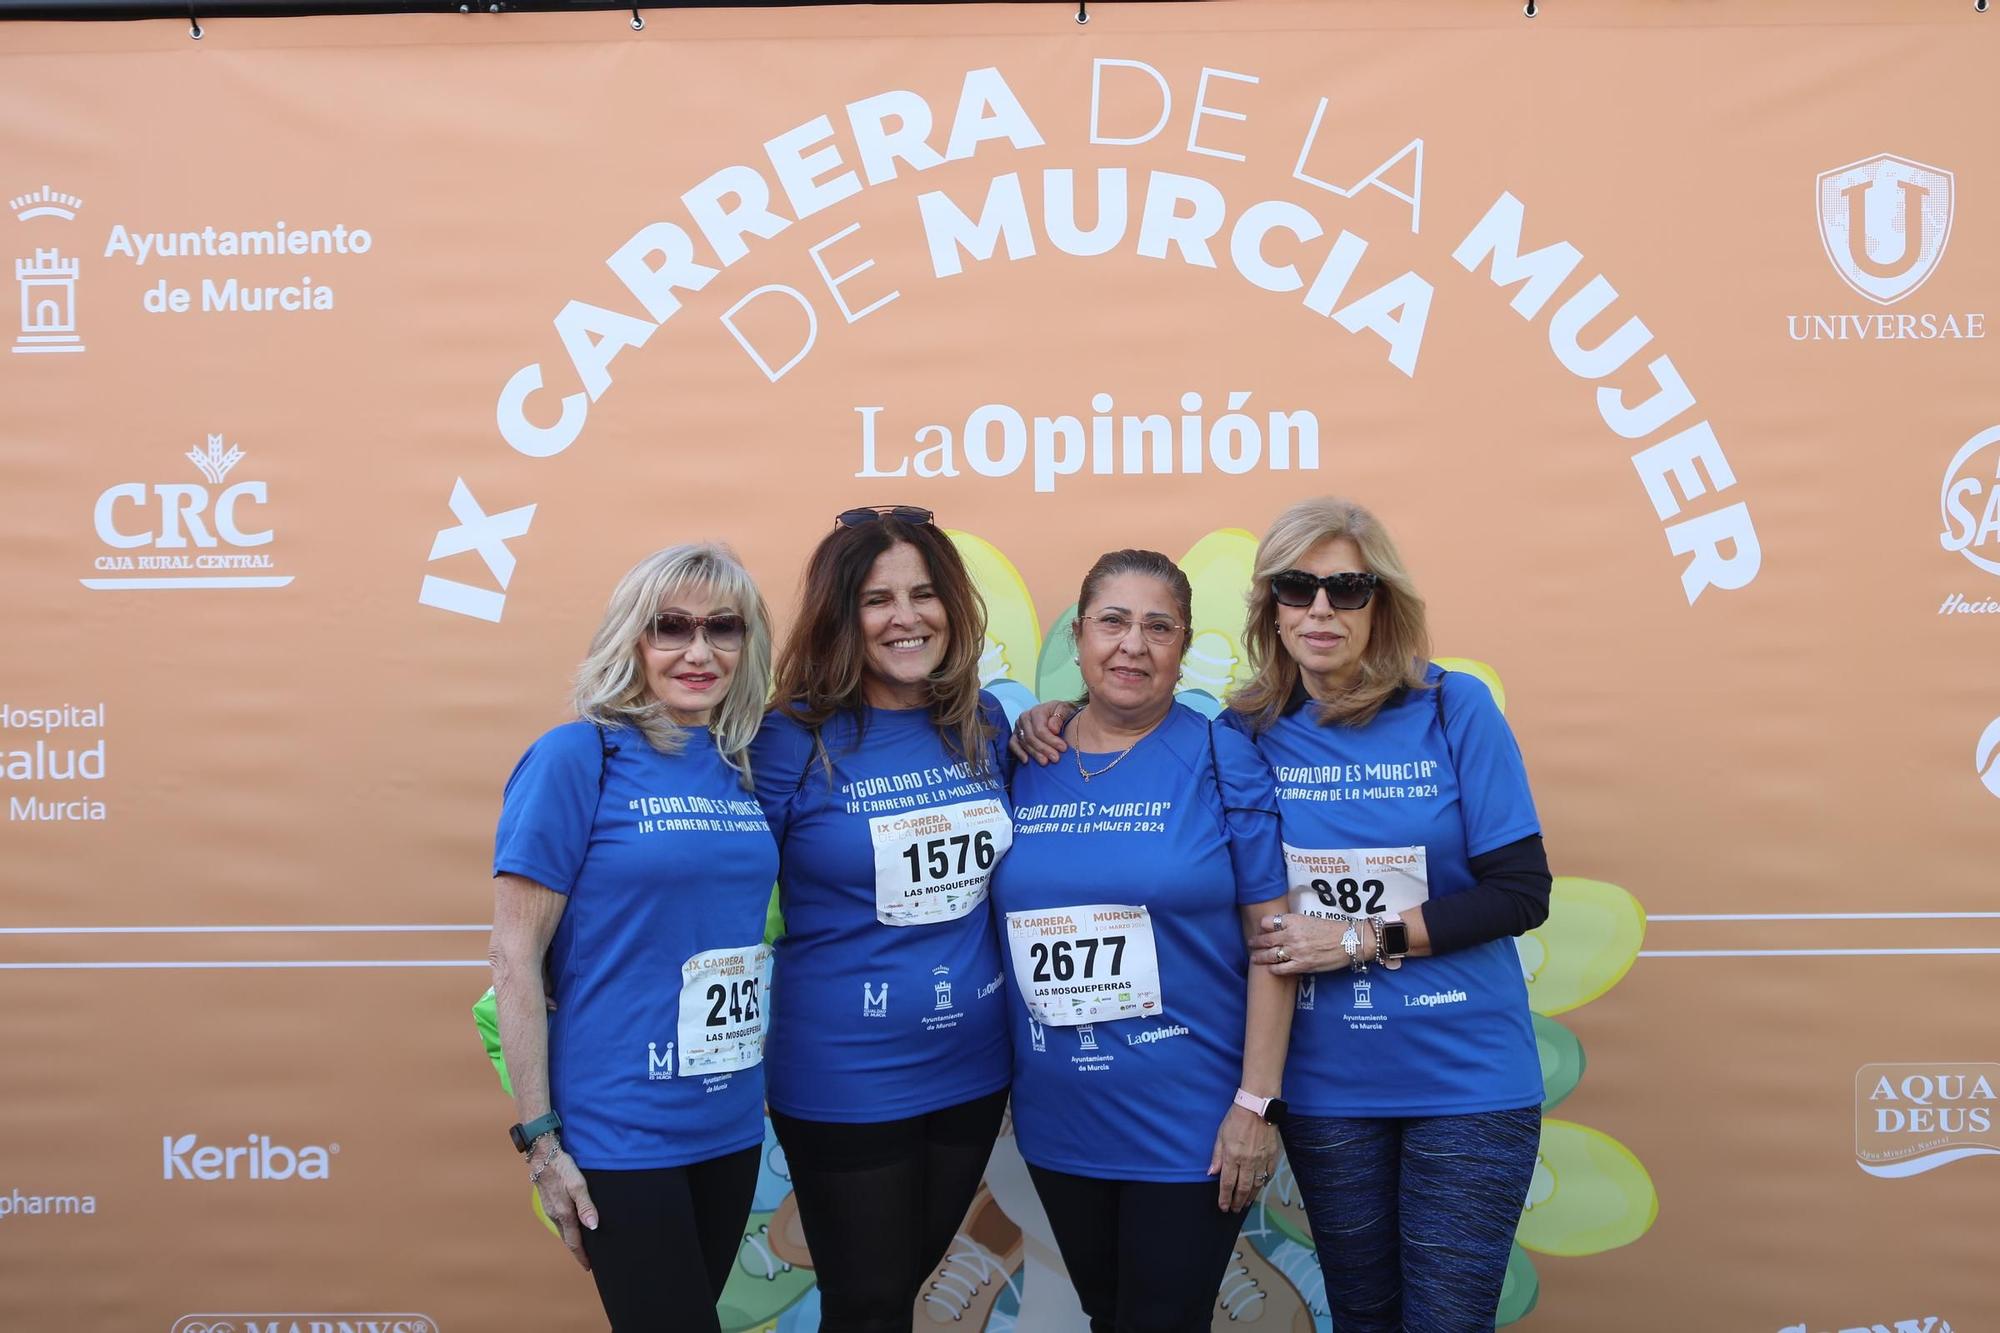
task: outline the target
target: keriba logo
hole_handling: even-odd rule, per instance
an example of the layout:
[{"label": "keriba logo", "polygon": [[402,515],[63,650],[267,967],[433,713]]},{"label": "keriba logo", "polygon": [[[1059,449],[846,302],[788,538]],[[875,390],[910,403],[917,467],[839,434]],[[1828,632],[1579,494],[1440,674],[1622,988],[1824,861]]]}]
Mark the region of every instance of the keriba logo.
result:
[{"label": "keriba logo", "polygon": [[197,1134],[162,1136],[163,1180],[211,1181],[244,1179],[266,1181],[329,1179],[331,1157],[340,1151],[339,1144],[292,1147],[274,1143],[266,1136],[250,1133],[243,1144],[222,1147],[199,1144]]}]

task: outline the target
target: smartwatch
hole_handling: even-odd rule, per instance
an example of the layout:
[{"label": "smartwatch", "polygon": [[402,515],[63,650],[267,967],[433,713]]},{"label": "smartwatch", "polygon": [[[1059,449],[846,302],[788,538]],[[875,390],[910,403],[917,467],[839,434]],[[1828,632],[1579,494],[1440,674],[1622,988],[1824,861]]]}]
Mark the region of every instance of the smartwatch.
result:
[{"label": "smartwatch", "polygon": [[558,1114],[553,1109],[544,1115],[524,1124],[518,1123],[509,1128],[510,1141],[521,1154],[527,1154],[535,1140],[560,1128],[562,1123]]},{"label": "smartwatch", "polygon": [[1409,934],[1407,924],[1402,921],[1399,915],[1391,913],[1379,918],[1381,930],[1380,946],[1378,960],[1383,966],[1392,970],[1401,966],[1402,962],[1409,952]]},{"label": "smartwatch", "polygon": [[1279,1097],[1262,1098],[1239,1088],[1234,1095],[1234,1104],[1251,1111],[1267,1123],[1282,1127],[1288,1115],[1288,1105]]}]

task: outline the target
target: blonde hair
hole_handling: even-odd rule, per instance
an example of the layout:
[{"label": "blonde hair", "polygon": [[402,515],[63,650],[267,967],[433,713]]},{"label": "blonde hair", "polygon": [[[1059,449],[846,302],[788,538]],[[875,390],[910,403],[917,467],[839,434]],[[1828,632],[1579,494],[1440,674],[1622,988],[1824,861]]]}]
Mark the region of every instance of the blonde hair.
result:
[{"label": "blonde hair", "polygon": [[1378,519],[1367,508],[1346,499],[1322,497],[1296,503],[1277,516],[1256,551],[1243,642],[1253,677],[1231,694],[1228,706],[1250,718],[1254,731],[1264,731],[1282,715],[1301,677],[1297,663],[1279,637],[1271,577],[1297,566],[1311,549],[1328,540],[1346,537],[1358,546],[1365,569],[1379,578],[1372,602],[1371,632],[1354,684],[1332,699],[1319,702],[1319,723],[1358,726],[1369,722],[1398,691],[1424,688],[1430,648],[1425,606],[1394,544]]},{"label": "blonde hair", "polygon": [[577,716],[605,729],[634,728],[660,754],[678,754],[686,745],[685,729],[671,719],[664,704],[650,694],[641,656],[641,635],[654,616],[675,596],[693,588],[706,591],[714,601],[734,608],[745,620],[744,640],[726,693],[711,714],[709,727],[722,758],[739,774],[746,790],[752,786],[748,750],[765,713],[772,671],[772,644],[767,607],[750,576],[730,548],[713,542],[677,545],[651,554],[632,567],[617,583],[585,657],[575,674],[572,700]]}]

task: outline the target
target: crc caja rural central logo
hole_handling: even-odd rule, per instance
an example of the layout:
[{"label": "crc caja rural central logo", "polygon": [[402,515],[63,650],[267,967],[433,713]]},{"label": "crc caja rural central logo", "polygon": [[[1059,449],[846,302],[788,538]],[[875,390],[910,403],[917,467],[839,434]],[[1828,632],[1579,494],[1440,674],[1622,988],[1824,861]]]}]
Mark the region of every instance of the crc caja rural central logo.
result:
[{"label": "crc caja rural central logo", "polygon": [[202,480],[166,482],[123,481],[105,489],[96,498],[92,512],[93,527],[104,550],[91,561],[96,576],[79,580],[93,591],[164,591],[279,588],[291,584],[292,575],[275,573],[274,532],[263,517],[270,498],[267,482],[232,476],[247,452],[218,433],[182,454]]},{"label": "crc caja rural central logo", "polygon": [[1821,236],[1831,262],[1844,281],[1859,294],[1883,306],[1898,302],[1919,288],[1936,269],[1950,237],[1954,197],[1953,173],[1892,154],[1880,154],[1821,173],[1817,182],[1817,210]]}]

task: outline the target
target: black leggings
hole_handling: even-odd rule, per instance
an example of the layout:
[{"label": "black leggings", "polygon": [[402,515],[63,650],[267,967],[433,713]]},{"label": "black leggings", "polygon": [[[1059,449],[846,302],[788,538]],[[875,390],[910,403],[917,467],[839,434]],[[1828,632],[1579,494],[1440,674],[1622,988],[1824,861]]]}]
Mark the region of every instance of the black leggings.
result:
[{"label": "black leggings", "polygon": [[976,1193],[997,1135],[1008,1096],[1006,1090],[908,1119],[869,1123],[840,1123],[797,1119],[772,1109],[771,1118],[788,1163],[800,1218],[821,1294],[821,1333],[908,1333],[922,1284],[946,1253]]},{"label": "black leggings", "polygon": [[583,1230],[583,1245],[613,1333],[713,1333],[720,1328],[715,1310],[742,1238],[760,1169],[761,1145],[684,1167],[638,1170],[583,1170],[600,1221],[596,1230]]},{"label": "black leggings", "polygon": [[1247,1210],[1230,1213],[1218,1208],[1219,1182],[1167,1183],[1089,1178],[1029,1165],[1029,1170],[1092,1333],[1207,1333],[1218,1293]]}]

